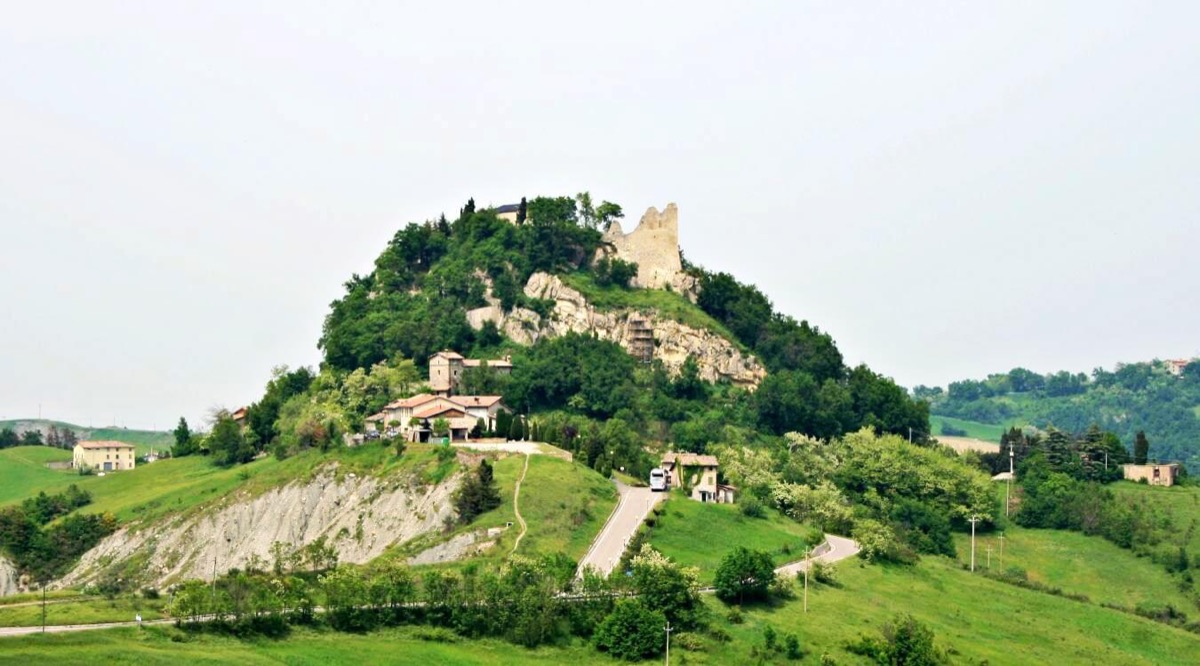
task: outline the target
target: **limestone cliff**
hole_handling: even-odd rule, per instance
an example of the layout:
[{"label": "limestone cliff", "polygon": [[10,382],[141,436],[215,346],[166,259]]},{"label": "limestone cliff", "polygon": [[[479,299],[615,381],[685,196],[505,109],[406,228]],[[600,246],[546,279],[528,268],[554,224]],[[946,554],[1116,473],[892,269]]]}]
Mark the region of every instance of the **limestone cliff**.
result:
[{"label": "limestone cliff", "polygon": [[19,583],[16,568],[12,563],[2,556],[0,556],[0,597],[11,595],[20,592]]},{"label": "limestone cliff", "polygon": [[765,377],[766,371],[755,357],[742,352],[728,340],[710,331],[695,328],[661,316],[655,311],[624,308],[601,311],[592,306],[580,292],[565,285],[559,277],[540,272],[532,275],[524,289],[525,294],[532,298],[553,300],[555,306],[546,320],[532,310],[517,308],[506,314],[493,299],[489,299],[491,305],[468,312],[468,322],[477,330],[487,321],[493,321],[507,337],[521,344],[532,344],[541,338],[561,336],[568,332],[591,333],[602,339],[614,341],[629,351],[634,347],[630,320],[643,320],[653,329],[654,344],[653,357],[661,361],[672,375],[677,372],[689,356],[694,357],[699,365],[701,378],[709,381],[728,380],[737,385],[753,388]]},{"label": "limestone cliff", "polygon": [[125,526],[86,553],[77,567],[56,584],[62,588],[98,580],[107,565],[139,555],[147,558],[143,584],[164,584],[191,578],[211,579],[215,567],[220,573],[236,567],[244,569],[253,557],[272,562],[271,545],[278,540],[297,550],[323,536],[337,549],[340,562],[365,563],[380,555],[388,546],[406,541],[439,528],[453,513],[451,496],[459,484],[457,476],[433,486],[422,485],[415,477],[379,479],[348,474],[339,481],[331,468],[306,481],[297,481],[256,496],[235,496],[202,513],[169,520],[163,524]]}]

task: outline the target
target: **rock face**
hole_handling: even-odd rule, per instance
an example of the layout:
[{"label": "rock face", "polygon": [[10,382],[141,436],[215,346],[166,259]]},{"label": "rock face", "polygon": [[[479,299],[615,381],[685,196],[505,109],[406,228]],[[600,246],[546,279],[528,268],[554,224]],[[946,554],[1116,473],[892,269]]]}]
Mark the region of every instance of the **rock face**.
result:
[{"label": "rock face", "polygon": [[682,273],[678,236],[678,211],[675,203],[669,203],[661,214],[654,206],[648,209],[632,232],[625,234],[619,222],[614,221],[604,235],[602,241],[612,247],[617,258],[638,264],[638,273],[633,282],[636,287],[661,289],[667,286],[678,287],[677,282]]},{"label": "rock face", "polygon": [[349,474],[339,482],[330,469],[305,482],[295,482],[254,497],[246,496],[195,515],[178,518],[166,524],[124,527],[86,553],[77,567],[57,584],[62,587],[89,582],[99,577],[107,564],[122,561],[140,553],[148,556],[146,581],[161,585],[189,578],[212,579],[213,572],[245,567],[253,556],[272,563],[271,545],[276,541],[288,544],[289,550],[302,548],[323,536],[338,550],[339,562],[364,563],[380,555],[387,547],[439,528],[447,517],[454,515],[450,498],[460,482],[456,476],[434,486],[423,486],[414,479],[355,478]]},{"label": "rock face", "polygon": [[523,290],[528,297],[555,301],[549,318],[544,320],[537,313],[527,309],[517,308],[507,314],[496,304],[468,312],[468,319],[473,328],[480,329],[485,321],[493,321],[505,335],[521,344],[531,344],[544,337],[555,337],[571,332],[594,334],[601,339],[615,341],[628,351],[634,348],[634,336],[631,321],[639,320],[652,327],[654,340],[653,358],[661,360],[671,374],[677,373],[689,356],[694,357],[699,365],[701,377],[708,381],[727,380],[744,387],[753,388],[767,375],[757,358],[744,353],[723,337],[706,330],[694,328],[660,316],[656,312],[627,309],[599,311],[588,302],[580,292],[565,285],[559,277],[540,272],[532,275]]},{"label": "rock face", "polygon": [[21,591],[18,584],[18,578],[16,569],[11,562],[2,556],[0,556],[0,597],[16,594]]}]

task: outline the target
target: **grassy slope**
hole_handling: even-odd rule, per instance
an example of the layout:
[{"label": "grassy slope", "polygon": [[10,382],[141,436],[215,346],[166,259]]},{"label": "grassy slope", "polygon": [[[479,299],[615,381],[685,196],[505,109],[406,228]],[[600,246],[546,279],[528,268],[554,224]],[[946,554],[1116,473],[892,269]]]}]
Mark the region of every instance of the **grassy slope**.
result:
[{"label": "grassy slope", "polygon": [[31,447],[17,447],[0,450],[0,505],[19,501],[44,489],[47,493],[67,487],[71,483],[80,481],[81,477],[70,470],[52,470],[46,467],[46,462],[71,460],[71,453],[60,449],[38,446]]},{"label": "grassy slope", "polygon": [[[1090,537],[1079,533],[1054,530],[1025,529],[1013,526],[1005,531],[1004,568],[1018,567],[1026,571],[1030,580],[1086,596],[1095,603],[1111,603],[1134,607],[1142,602],[1169,603],[1186,612],[1194,606],[1163,568],[1146,558],[1138,558],[1131,551],[1123,549],[1099,537]],[[994,535],[976,537],[976,565],[979,570],[987,567],[986,547],[992,546],[991,563],[994,571],[1000,571],[999,541]],[[960,534],[955,536],[959,561],[966,563],[970,556],[970,535]]]},{"label": "grassy slope", "polygon": [[736,545],[771,553],[777,565],[783,564],[801,558],[812,530],[784,516],[772,509],[766,509],[766,517],[758,519],[744,517],[736,505],[700,503],[676,492],[667,503],[655,527],[650,530],[649,542],[657,549],[684,565],[700,567],[702,582],[711,583],[715,570],[724,556]]},{"label": "grassy slope", "polygon": [[[590,468],[550,456],[531,456],[529,469],[521,488],[520,503],[521,513],[528,526],[528,532],[520,544],[518,553],[531,556],[562,552],[576,560],[581,558],[616,504],[616,491],[612,484]],[[507,558],[520,531],[513,512],[513,489],[525,463],[525,456],[513,454],[494,462],[494,475],[502,503],[499,507],[478,517],[470,524],[445,535],[417,540],[396,549],[392,556],[409,557],[436,543],[460,533],[514,524],[497,539],[497,544],[470,562],[498,565]],[[465,562],[455,562],[437,567],[455,569],[463,566]]]},{"label": "grassy slope", "polygon": [[[129,621],[139,612],[145,621],[164,617],[162,611],[169,601],[165,598],[146,600],[135,597],[126,597],[109,600],[97,597],[87,597],[67,602],[46,603],[46,621],[47,625],[100,623]],[[42,608],[39,602],[31,605],[16,605],[0,606],[0,627],[40,626],[42,622]]]},{"label": "grassy slope", "polygon": [[564,283],[582,293],[591,304],[601,309],[622,308],[631,308],[645,311],[654,310],[666,317],[697,329],[708,330],[721,336],[742,349],[742,346],[727,328],[682,295],[670,291],[653,289],[623,289],[615,287],[599,287],[589,274],[577,272],[560,276]]},{"label": "grassy slope", "polygon": [[966,431],[966,436],[990,442],[999,443],[1002,434],[1008,430],[1007,426],[989,424],[944,416],[930,415],[931,434],[935,437],[942,435],[942,428],[944,424],[960,430]]},{"label": "grassy slope", "polygon": [[[1200,650],[1200,637],[1124,613],[1027,590],[970,575],[948,560],[928,557],[914,567],[861,566],[856,560],[840,565],[841,588],[812,588],[807,615],[798,599],[779,607],[747,607],[743,625],[727,625],[724,605],[710,597],[715,625],[724,627],[734,639],[725,645],[705,638],[705,652],[686,653],[689,664],[753,663],[751,647],[761,645],[763,626],[768,623],[779,633],[796,633],[808,655],[803,663],[818,663],[822,654],[829,654],[839,663],[862,663],[861,659],[844,651],[845,643],[863,634],[877,635],[880,624],[899,612],[909,612],[936,631],[938,646],[954,650],[955,663],[1026,664],[1158,664],[1185,663]],[[0,664],[38,663],[50,658],[56,663],[95,663],[98,654],[111,663],[166,664],[182,663],[307,664],[342,663],[482,664],[543,663],[614,664],[612,660],[577,643],[570,646],[529,651],[497,641],[425,642],[416,637],[429,631],[412,627],[360,636],[300,630],[287,640],[242,642],[226,638],[198,637],[175,643],[170,637],[185,638],[174,629],[155,627],[139,632],[133,629],[0,639]],[[683,656],[682,650],[673,650],[673,660]]]},{"label": "grassy slope", "polygon": [[1108,486],[1117,494],[1150,501],[1168,510],[1171,515],[1171,519],[1176,529],[1169,533],[1163,533],[1164,542],[1182,546],[1185,539],[1188,551],[1194,557],[1200,557],[1200,529],[1189,529],[1200,522],[1200,487],[1190,486],[1177,486],[1168,488],[1145,485],[1131,482],[1118,482]]}]

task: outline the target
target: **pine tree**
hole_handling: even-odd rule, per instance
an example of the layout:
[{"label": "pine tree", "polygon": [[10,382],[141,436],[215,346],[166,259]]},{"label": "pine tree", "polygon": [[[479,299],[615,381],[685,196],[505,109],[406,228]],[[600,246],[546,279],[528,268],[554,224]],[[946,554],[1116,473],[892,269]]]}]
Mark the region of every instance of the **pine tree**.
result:
[{"label": "pine tree", "polygon": [[1136,434],[1134,446],[1134,464],[1145,465],[1148,459],[1149,442],[1144,432],[1139,430]]}]

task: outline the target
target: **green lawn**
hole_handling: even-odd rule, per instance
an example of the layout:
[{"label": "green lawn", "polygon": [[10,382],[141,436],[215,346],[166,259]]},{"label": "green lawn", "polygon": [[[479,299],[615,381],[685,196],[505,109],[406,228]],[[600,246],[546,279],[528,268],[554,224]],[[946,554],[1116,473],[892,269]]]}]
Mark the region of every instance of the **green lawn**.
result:
[{"label": "green lawn", "polygon": [[[1180,591],[1176,582],[1162,567],[1145,558],[1141,558],[1097,536],[1087,536],[1080,533],[1054,530],[1027,529],[1011,526],[1005,532],[1003,568],[1024,568],[1030,580],[1072,593],[1085,595],[1095,603],[1113,603],[1133,608],[1142,602],[1169,603],[1190,613],[1194,606],[1188,595]],[[991,566],[993,571],[1001,571],[998,534],[978,535],[976,542],[976,568],[983,571],[988,565],[987,547],[992,547]],[[970,534],[955,534],[959,562],[970,562]]]},{"label": "green lawn", "polygon": [[935,438],[943,434],[942,429],[943,424],[967,432],[965,436],[999,444],[1002,434],[1008,430],[1009,426],[990,424],[944,416],[930,415],[931,434]]},{"label": "green lawn", "polygon": [[41,446],[22,446],[0,450],[0,505],[17,502],[34,495],[42,490],[51,493],[83,480],[72,470],[52,470],[46,467],[46,463],[54,461],[70,461],[72,454],[68,451]]},{"label": "green lawn", "polygon": [[683,565],[700,567],[701,582],[710,583],[716,568],[724,556],[736,546],[770,552],[777,566],[800,559],[810,540],[821,538],[819,533],[771,509],[765,509],[765,518],[749,518],[742,515],[737,505],[703,503],[693,500],[676,491],[664,506],[664,510],[649,533],[649,542],[658,550]]},{"label": "green lawn", "polygon": [[[46,606],[46,623],[50,625],[63,624],[83,624],[131,621],[139,612],[146,621],[163,617],[162,612],[167,603],[166,599],[149,600],[133,597],[122,597],[111,600],[95,597],[87,597],[54,603],[51,596]],[[0,627],[40,626],[42,622],[42,604],[23,605],[0,606]]]},{"label": "green lawn", "polygon": [[127,628],[79,633],[36,635],[14,638],[0,638],[0,664],[23,665],[37,663],[74,664],[135,664],[142,666],[189,664],[277,664],[327,666],[333,664],[455,664],[497,666],[519,663],[546,664],[615,664],[612,660],[582,645],[529,650],[496,640],[469,641],[450,636],[454,642],[438,642],[448,634],[423,628],[409,627],[359,635],[300,629],[284,640],[241,641],[230,638],[190,634],[170,626],[149,626],[142,629]]}]

